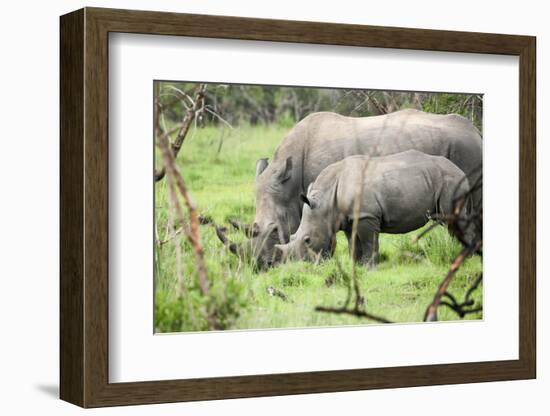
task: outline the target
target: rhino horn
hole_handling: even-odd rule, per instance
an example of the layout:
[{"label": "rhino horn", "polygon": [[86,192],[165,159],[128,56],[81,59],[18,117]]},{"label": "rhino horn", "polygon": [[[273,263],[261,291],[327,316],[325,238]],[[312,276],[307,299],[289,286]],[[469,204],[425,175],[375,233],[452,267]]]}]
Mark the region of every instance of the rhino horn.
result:
[{"label": "rhino horn", "polygon": [[289,244],[275,244],[274,247],[276,257],[278,253],[283,261],[287,258],[289,250],[288,245]]}]

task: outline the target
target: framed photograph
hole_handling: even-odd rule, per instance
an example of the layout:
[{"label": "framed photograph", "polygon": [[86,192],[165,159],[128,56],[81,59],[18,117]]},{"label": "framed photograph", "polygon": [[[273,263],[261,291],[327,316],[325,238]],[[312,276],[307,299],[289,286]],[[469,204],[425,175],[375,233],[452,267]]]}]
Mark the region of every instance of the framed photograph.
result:
[{"label": "framed photograph", "polygon": [[93,407],[536,378],[535,201],[535,37],[106,9],[86,8],[61,16],[61,138],[60,397],[74,404]]}]

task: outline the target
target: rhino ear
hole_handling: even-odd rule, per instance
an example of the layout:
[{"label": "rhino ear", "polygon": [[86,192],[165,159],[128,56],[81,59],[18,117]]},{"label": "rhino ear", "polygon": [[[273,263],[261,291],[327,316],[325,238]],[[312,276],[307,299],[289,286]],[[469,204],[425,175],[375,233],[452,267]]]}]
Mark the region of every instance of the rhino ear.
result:
[{"label": "rhino ear", "polygon": [[300,199],[303,203],[307,205],[312,209],[313,209],[315,205],[314,206],[314,201],[310,200],[307,196],[306,194],[302,193],[300,195]]},{"label": "rhino ear", "polygon": [[260,158],[262,159],[258,159],[256,163],[256,177],[258,177],[268,166],[268,159],[266,158]]},{"label": "rhino ear", "polygon": [[284,183],[285,182],[291,178],[292,168],[293,165],[291,156],[289,157],[285,160],[284,165],[281,169],[277,174],[277,178],[280,183]]}]

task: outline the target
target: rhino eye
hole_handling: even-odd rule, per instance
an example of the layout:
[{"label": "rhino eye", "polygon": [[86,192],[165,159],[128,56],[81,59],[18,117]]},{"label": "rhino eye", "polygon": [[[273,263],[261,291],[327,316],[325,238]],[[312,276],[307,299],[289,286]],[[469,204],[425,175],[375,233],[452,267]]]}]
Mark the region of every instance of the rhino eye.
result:
[{"label": "rhino eye", "polygon": [[307,235],[305,236],[304,236],[303,240],[306,245],[310,245],[311,241],[310,237]]}]

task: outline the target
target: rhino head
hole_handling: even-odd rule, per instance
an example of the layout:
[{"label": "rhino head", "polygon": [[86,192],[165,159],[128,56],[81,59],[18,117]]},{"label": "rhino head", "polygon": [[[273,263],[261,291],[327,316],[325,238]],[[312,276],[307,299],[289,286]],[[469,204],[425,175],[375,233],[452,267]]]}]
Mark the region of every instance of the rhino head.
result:
[{"label": "rhino head", "polygon": [[298,228],[302,204],[299,198],[302,178],[297,169],[293,169],[292,156],[269,164],[267,159],[259,159],[256,165],[256,181],[255,185],[256,203],[256,215],[251,231],[251,241],[252,251],[257,269],[264,269],[274,265],[281,260],[280,252],[275,250],[275,245],[288,242],[291,234]]},{"label": "rhino head", "polygon": [[325,198],[310,188],[307,196],[302,194],[300,197],[304,205],[300,224],[295,234],[290,236],[290,241],[286,244],[275,244],[275,250],[277,257],[284,261],[289,260],[299,260],[318,261],[323,258],[328,257],[333,255],[336,244],[336,233],[339,227],[339,219],[333,206],[334,198]]}]

